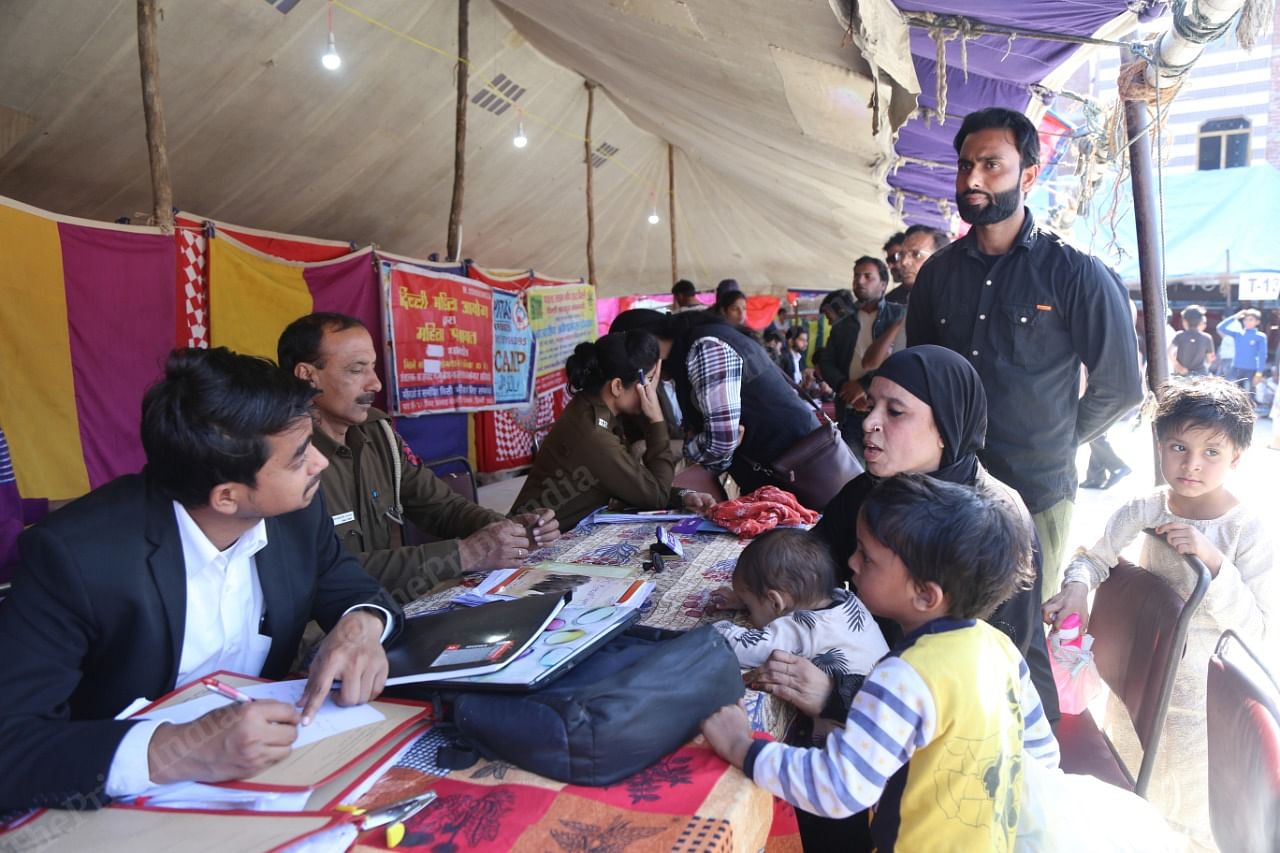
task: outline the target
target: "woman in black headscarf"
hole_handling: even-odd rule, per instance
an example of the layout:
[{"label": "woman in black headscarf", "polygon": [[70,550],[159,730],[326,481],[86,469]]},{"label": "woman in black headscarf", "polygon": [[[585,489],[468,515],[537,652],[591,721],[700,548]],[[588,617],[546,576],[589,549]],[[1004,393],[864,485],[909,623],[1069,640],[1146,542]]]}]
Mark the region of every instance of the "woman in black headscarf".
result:
[{"label": "woman in black headscarf", "polygon": [[[1036,578],[1031,589],[1018,591],[986,620],[1005,632],[1024,655],[1048,720],[1055,724],[1059,716],[1057,691],[1049,665],[1040,612],[1041,557],[1031,517],[1018,493],[985,471],[976,454],[984,447],[987,424],[987,400],[980,378],[971,365],[956,352],[928,344],[899,351],[888,358],[872,378],[868,396],[873,407],[863,423],[867,471],[847,484],[829,504],[814,531],[826,540],[838,566],[846,566],[856,547],[856,520],[865,497],[880,479],[903,473],[921,473],[956,484],[968,485],[1009,502],[1021,515],[1036,544],[1035,555]],[[857,676],[830,677],[805,658],[779,651],[758,671],[762,688],[791,703],[808,716],[843,722],[863,678]],[[870,849],[865,814],[837,821],[798,812],[805,851]],[[902,638],[897,623],[877,619],[891,648]]]},{"label": "woman in black headscarf", "polygon": [[[903,473],[923,473],[956,484],[969,485],[1011,502],[1030,527],[1032,521],[1019,494],[984,470],[976,454],[984,446],[987,422],[986,396],[978,374],[964,358],[949,349],[930,345],[908,348],[892,355],[880,368],[871,382],[869,396],[873,407],[863,424],[866,447],[866,472],[848,483],[826,508],[814,531],[826,540],[838,565],[845,566],[856,548],[855,522],[865,497],[879,479]],[[1055,723],[1059,715],[1056,689],[1049,666],[1044,635],[1039,616],[1041,561],[1038,545],[1035,553],[1036,579],[1032,589],[1018,591],[986,620],[1004,631],[1024,654],[1047,717]],[[814,666],[809,673],[803,659],[778,653],[782,660],[765,664],[762,681],[776,694],[805,711],[821,710],[822,715],[843,721],[857,684],[834,684]],[[900,635],[895,624],[885,622],[886,639],[892,647]]]}]

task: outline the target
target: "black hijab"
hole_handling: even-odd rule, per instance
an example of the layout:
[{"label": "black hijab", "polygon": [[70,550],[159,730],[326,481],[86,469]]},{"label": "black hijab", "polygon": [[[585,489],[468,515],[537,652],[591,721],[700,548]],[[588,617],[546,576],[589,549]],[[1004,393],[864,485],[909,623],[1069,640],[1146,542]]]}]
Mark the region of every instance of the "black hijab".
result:
[{"label": "black hijab", "polygon": [[939,469],[929,474],[936,479],[964,485],[974,485],[979,469],[977,452],[984,447],[987,427],[987,399],[980,378],[970,363],[954,351],[936,345],[922,345],[908,348],[895,353],[884,362],[874,375],[894,382],[931,407],[934,422],[944,445]]}]

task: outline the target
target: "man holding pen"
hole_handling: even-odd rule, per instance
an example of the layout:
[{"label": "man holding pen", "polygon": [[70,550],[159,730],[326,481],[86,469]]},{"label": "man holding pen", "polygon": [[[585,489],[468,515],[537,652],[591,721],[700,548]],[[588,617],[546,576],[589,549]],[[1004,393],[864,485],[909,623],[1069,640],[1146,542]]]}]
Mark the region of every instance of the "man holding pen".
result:
[{"label": "man holding pen", "polygon": [[[507,518],[459,496],[428,469],[410,460],[387,415],[371,405],[382,386],[375,372],[377,354],[370,334],[358,318],[336,313],[313,313],[293,321],[281,335],[277,347],[279,367],[318,389],[313,408],[315,445],[330,463],[320,480],[324,499],[340,540],[399,602],[409,603],[441,582],[465,572],[516,566],[532,551],[557,539],[560,531],[552,510],[540,509]],[[406,520],[442,541],[406,545],[404,530]]]},{"label": "man holding pen", "polygon": [[[382,645],[398,630],[403,618],[399,608],[340,546],[321,502],[315,499],[326,461],[311,443],[310,386],[280,372],[269,362],[219,349],[174,351],[161,379],[143,398],[141,434],[147,462],[143,473],[118,478],[58,511],[20,537],[20,567],[0,615],[0,811],[36,806],[73,808],[100,807],[112,798],[142,794],[152,785],[183,781],[215,782],[249,777],[288,756],[299,725],[308,725],[337,680],[336,702],[343,705],[365,703],[382,691],[388,667]],[[329,631],[315,658],[299,708],[273,701],[229,704],[185,725],[113,719],[139,697],[155,700],[176,687],[224,670],[273,678],[284,677],[309,619]]]}]

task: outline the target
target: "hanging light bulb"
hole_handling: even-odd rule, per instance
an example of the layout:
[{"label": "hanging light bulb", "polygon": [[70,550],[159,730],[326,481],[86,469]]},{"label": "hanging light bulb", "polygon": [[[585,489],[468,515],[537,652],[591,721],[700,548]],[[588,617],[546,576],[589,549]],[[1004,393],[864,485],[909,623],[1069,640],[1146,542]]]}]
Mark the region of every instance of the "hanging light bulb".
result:
[{"label": "hanging light bulb", "polygon": [[327,48],[326,52],[322,57],[322,63],[323,67],[331,71],[337,70],[341,65],[341,58],[337,52],[335,38],[333,29],[332,4],[330,3],[328,7],[328,27]]},{"label": "hanging light bulb", "polygon": [[516,134],[513,140],[513,145],[518,149],[522,149],[526,147],[528,143],[528,140],[525,134],[522,118],[519,118],[518,122]]},{"label": "hanging light bulb", "polygon": [[648,223],[651,225],[655,225],[659,224],[661,220],[657,210],[656,201],[656,194],[651,194],[651,211],[647,219]]}]

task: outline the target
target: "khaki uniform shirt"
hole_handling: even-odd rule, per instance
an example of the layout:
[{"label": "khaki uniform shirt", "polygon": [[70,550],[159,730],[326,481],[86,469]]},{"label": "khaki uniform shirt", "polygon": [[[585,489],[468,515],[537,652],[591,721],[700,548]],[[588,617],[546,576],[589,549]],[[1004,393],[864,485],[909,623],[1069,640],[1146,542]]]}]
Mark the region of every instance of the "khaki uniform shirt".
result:
[{"label": "khaki uniform shirt", "polygon": [[446,579],[457,577],[462,572],[457,540],[505,517],[464,499],[427,468],[409,463],[401,438],[394,436],[401,466],[400,491],[404,520],[413,522],[426,533],[445,541],[414,545],[405,545],[403,527],[396,517],[392,449],[379,422],[389,419],[385,413],[371,409],[368,422],[348,429],[345,445],[339,445],[317,427],[313,433],[313,442],[331,463],[321,475],[321,487],[326,506],[341,542],[398,601],[410,602]]},{"label": "khaki uniform shirt", "polygon": [[666,421],[644,425],[645,452],[642,460],[637,460],[628,449],[618,420],[606,406],[593,402],[581,393],[572,400],[557,420],[537,453],[533,467],[512,508],[512,512],[524,512],[540,507],[552,508],[563,531],[571,529],[592,511],[614,499],[630,507],[650,509],[665,508],[677,500],[678,490],[671,489],[676,460],[671,448]]}]

